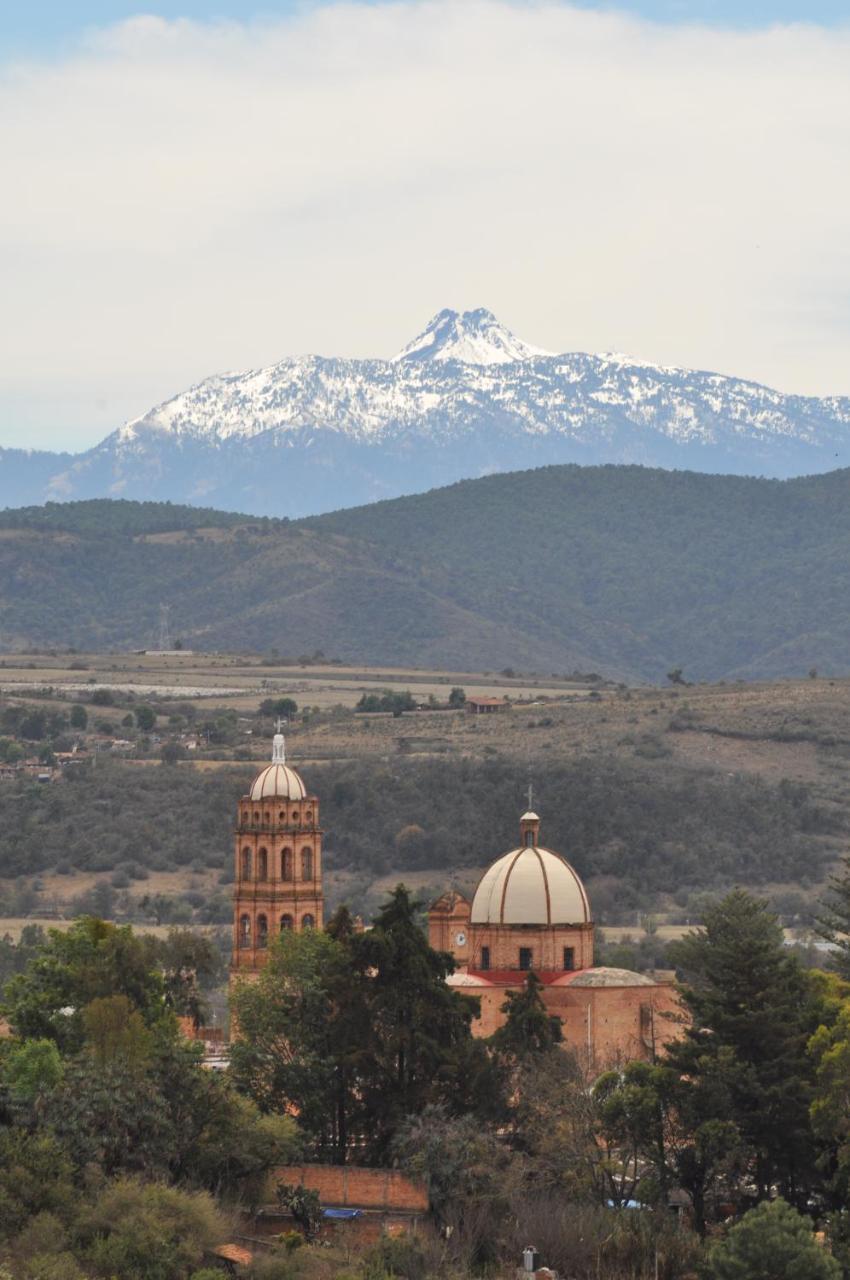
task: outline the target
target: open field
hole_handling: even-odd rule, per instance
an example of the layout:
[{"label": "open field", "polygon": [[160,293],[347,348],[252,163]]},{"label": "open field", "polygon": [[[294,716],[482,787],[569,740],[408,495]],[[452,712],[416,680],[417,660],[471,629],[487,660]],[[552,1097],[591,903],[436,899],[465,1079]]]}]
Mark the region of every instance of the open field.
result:
[{"label": "open field", "polygon": [[[456,762],[464,772],[510,767],[509,815],[522,802],[529,779],[553,845],[582,866],[587,854],[551,834],[560,824],[559,806],[571,804],[569,792],[551,785],[558,776],[606,776],[619,767],[651,797],[675,781],[687,807],[688,778],[747,794],[747,779],[770,789],[793,788],[833,820],[826,836],[812,828],[808,848],[822,851],[801,882],[781,875],[773,885],[760,873],[759,890],[776,895],[795,894],[810,908],[822,893],[825,876],[850,849],[850,679],[824,679],[668,687],[631,687],[485,673],[312,665],[291,667],[243,655],[185,654],[30,655],[4,659],[0,684],[17,687],[3,702],[35,702],[27,683],[67,690],[66,706],[73,698],[70,685],[142,686],[163,718],[193,690],[199,717],[225,706],[246,712],[237,750],[211,747],[177,766],[177,778],[196,773],[215,789],[218,769],[226,795],[204,837],[217,851],[208,864],[195,855],[190,865],[160,866],[136,852],[118,855],[110,867],[141,860],[148,873],[126,890],[137,900],[144,895],[227,897],[230,891],[221,875],[230,862],[230,807],[242,777],[268,756],[269,742],[248,717],[265,697],[290,695],[303,706],[324,708],[304,721],[300,713],[286,729],[288,758],[320,789],[330,848],[339,852],[344,831],[327,800],[335,779],[354,769],[386,778],[389,787]],[[348,899],[366,913],[402,878],[425,897],[451,885],[470,892],[482,867],[515,841],[511,816],[484,840],[467,823],[460,833],[461,855],[456,857],[437,812],[433,820],[438,862],[398,860],[391,846],[364,866],[337,852],[328,858],[326,884],[329,907]],[[386,686],[444,699],[452,686],[513,699],[510,709],[485,716],[459,711],[421,711],[398,716],[352,712],[362,693]],[[113,874],[110,870],[42,865],[36,867],[43,908],[59,912]],[[663,929],[678,887],[674,860],[669,877],[669,899],[658,895],[649,907]],[[406,823],[432,824],[395,800],[393,838]],[[119,766],[131,778],[138,769],[160,778],[158,760],[128,760]],[[3,802],[8,784],[0,782],[0,812],[12,838],[18,811]],[[605,898],[610,901],[618,862],[604,864]],[[0,890],[21,884],[21,868],[13,875],[0,869]],[[97,709],[97,716],[119,722],[125,705]],[[668,833],[654,822],[651,839],[664,841]],[[616,839],[629,846],[631,831],[617,830]],[[634,936],[639,913],[631,912],[636,925],[616,925]],[[109,824],[94,839],[109,839]]]}]

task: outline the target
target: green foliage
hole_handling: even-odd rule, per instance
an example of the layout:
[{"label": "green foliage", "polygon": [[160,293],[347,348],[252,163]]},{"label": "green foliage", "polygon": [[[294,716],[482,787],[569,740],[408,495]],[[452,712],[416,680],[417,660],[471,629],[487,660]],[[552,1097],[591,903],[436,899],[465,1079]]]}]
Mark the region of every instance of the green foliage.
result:
[{"label": "green foliage", "polygon": [[312,1240],[317,1234],[322,1221],[322,1208],[318,1192],[301,1184],[278,1183],[276,1190],[276,1195],[279,1207],[290,1214],[303,1233],[305,1240]]},{"label": "green foliage", "polygon": [[549,1053],[562,1039],[560,1020],[551,1018],[543,1003],[540,980],[532,970],[527,975],[521,991],[509,993],[500,1011],[506,1015],[503,1025],[494,1033],[491,1042],[496,1051],[514,1062],[522,1061],[525,1057]]},{"label": "green foliage", "polygon": [[52,1134],[42,1132],[29,1133],[20,1127],[0,1129],[0,1239],[18,1233],[34,1215],[48,1211],[67,1222],[78,1204],[71,1164],[66,1153]]},{"label": "green foliage", "polygon": [[154,729],[157,719],[157,715],[152,707],[145,705],[140,705],[135,708],[134,714],[137,727],[144,733],[149,733]]},{"label": "green foliage", "polygon": [[356,706],[357,712],[367,712],[372,713],[387,712],[399,717],[404,711],[411,711],[415,709],[416,703],[410,691],[401,692],[387,689],[371,693],[363,693]]},{"label": "green foliage", "polygon": [[6,987],[1,1008],[16,1032],[24,1037],[54,1039],[63,1052],[79,1048],[84,1040],[83,1009],[99,997],[125,996],[149,1024],[161,1018],[164,1007],[162,980],[155,963],[156,944],[152,939],[136,936],[128,926],[120,927],[92,918],[82,918],[67,931],[49,930],[47,943],[36,953],[24,972],[13,977]]},{"label": "green foliage", "polygon": [[400,1280],[425,1280],[427,1273],[426,1259],[422,1247],[415,1237],[406,1234],[399,1236],[382,1235],[377,1242],[364,1256],[361,1262],[360,1273],[362,1280],[386,1280],[391,1277],[396,1277]]},{"label": "green foliage", "polygon": [[448,699],[448,706],[455,708],[460,708],[466,703],[466,694],[464,688],[455,686],[451,690]]},{"label": "green foliage", "polygon": [[710,1280],[835,1280],[840,1280],[842,1272],[838,1262],[815,1240],[810,1222],[780,1198],[770,1203],[764,1203],[749,1211],[730,1231],[727,1237],[710,1251],[706,1273]]},{"label": "green foliage", "polygon": [[3,1064],[3,1078],[13,1097],[29,1104],[57,1088],[62,1079],[63,1069],[61,1057],[54,1041],[46,1039],[24,1040],[13,1048]]},{"label": "green foliage", "polygon": [[284,719],[290,719],[296,715],[298,710],[297,702],[288,696],[280,698],[266,698],[259,704],[259,714],[268,717],[280,717]]},{"label": "green foliage", "polygon": [[80,1255],[95,1274],[107,1280],[114,1276],[132,1276],[136,1280],[181,1280],[202,1261],[205,1252],[221,1241],[224,1235],[223,1223],[212,1198],[205,1192],[188,1192],[164,1185],[125,1178],[108,1185],[95,1202],[81,1217],[77,1230]]},{"label": "green foliage", "polygon": [[[622,896],[689,888],[818,879],[833,855],[826,837],[837,830],[836,815],[814,800],[806,786],[772,786],[758,779],[597,756],[561,761],[543,757],[534,762],[534,777],[547,798],[546,844],[566,851],[582,876],[616,876]],[[198,856],[209,868],[231,867],[233,855],[229,835],[235,806],[252,774],[245,770],[140,769],[117,762],[75,772],[64,786],[43,787],[24,779],[0,787],[0,866],[7,876],[37,873],[67,861],[83,871],[111,871],[127,862],[157,870],[189,865]],[[515,760],[400,760],[389,764],[370,760],[310,767],[309,784],[322,798],[328,868],[360,868],[375,875],[409,870],[474,867],[506,845],[523,798]],[[422,837],[396,849],[396,834],[408,824],[421,828]],[[105,914],[105,906],[90,902],[87,909]],[[93,835],[107,827],[108,842]]]},{"label": "green foliage", "polygon": [[[684,1037],[669,1048],[669,1064],[684,1082],[678,1096],[683,1118],[689,1123],[694,1140],[682,1162],[690,1171],[699,1220],[706,1153],[700,1149],[708,1141],[713,1161],[727,1159],[735,1147],[760,1198],[766,1198],[777,1185],[788,1198],[803,1200],[816,1179],[809,1114],[813,1085],[813,1063],[805,1048],[824,1012],[824,1003],[795,958],[787,954],[779,922],[762,903],[738,889],[706,912],[703,929],[670,946],[669,954],[687,983],[682,997],[693,1020]],[[736,1131],[718,1128],[720,1117]]]},{"label": "green foliage", "polygon": [[88,723],[88,714],[85,707],[82,704],[76,703],[71,706],[69,717],[70,727],[81,730],[86,730]]}]

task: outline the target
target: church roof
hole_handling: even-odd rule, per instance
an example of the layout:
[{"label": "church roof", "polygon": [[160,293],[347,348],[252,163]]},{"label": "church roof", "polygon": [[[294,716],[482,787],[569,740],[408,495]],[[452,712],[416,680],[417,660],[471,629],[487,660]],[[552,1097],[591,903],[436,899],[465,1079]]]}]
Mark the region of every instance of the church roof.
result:
[{"label": "church roof", "polygon": [[307,798],[307,791],[304,783],[298,772],[285,764],[273,763],[263,769],[255,778],[250,789],[250,798],[255,801],[271,798],[277,798],[293,800],[302,800]]},{"label": "church roof", "polygon": [[589,901],[579,876],[565,859],[553,851],[538,846],[524,846],[507,853],[495,861],[482,877],[474,895],[470,917],[472,924],[491,924],[544,925],[585,923],[591,920]]},{"label": "church roof", "polygon": [[562,975],[558,980],[558,985],[568,985],[572,987],[625,987],[658,986],[657,980],[649,975],[614,967],[598,966]]}]

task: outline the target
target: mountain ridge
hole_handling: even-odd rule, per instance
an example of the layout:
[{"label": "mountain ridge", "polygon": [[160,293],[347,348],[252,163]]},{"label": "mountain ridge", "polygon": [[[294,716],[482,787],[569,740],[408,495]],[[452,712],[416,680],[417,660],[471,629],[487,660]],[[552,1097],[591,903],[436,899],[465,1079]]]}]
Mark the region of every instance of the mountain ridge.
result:
[{"label": "mountain ridge", "polygon": [[159,602],[171,604],[173,631],[194,648],[300,653],[318,650],[347,661],[473,670],[515,669],[548,674],[595,670],[618,680],[659,681],[676,665],[692,679],[726,679],[805,675],[811,667],[832,675],[850,673],[850,470],[785,481],[627,467],[584,468],[568,465],[463,481],[431,492],[294,521],[103,500],[0,513],[0,646],[5,647],[137,648],[147,646],[157,631]]},{"label": "mountain ridge", "polygon": [[263,514],[301,517],[428,489],[487,474],[555,464],[636,464],[719,473],[789,476],[827,471],[850,460],[850,397],[789,396],[758,383],[711,372],[658,365],[616,354],[546,353],[520,339],[483,308],[461,313],[445,309],[393,358],[383,360],[294,355],[267,367],[211,376],[159,404],[78,456],[0,450],[0,502],[9,505],[100,496],[168,499]]}]

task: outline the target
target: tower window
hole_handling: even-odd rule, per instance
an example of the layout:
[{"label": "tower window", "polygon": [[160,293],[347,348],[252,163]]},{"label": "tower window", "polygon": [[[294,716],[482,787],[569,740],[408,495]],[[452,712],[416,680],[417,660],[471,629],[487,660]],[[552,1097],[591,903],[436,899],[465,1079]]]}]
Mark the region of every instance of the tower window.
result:
[{"label": "tower window", "polygon": [[282,932],[293,928],[293,917],[289,914],[285,914],[281,916],[280,923],[280,931]]},{"label": "tower window", "polygon": [[312,914],[307,914],[302,917],[301,926],[303,930],[313,929],[315,926],[315,920]]},{"label": "tower window", "polygon": [[526,847],[534,847],[534,834],[533,830],[527,830],[526,833],[526,840],[525,838]]},{"label": "tower window", "polygon": [[481,960],[480,967],[482,971],[488,971],[490,968],[490,950],[489,946],[483,946],[481,950]]},{"label": "tower window", "polygon": [[241,949],[249,948],[251,944],[251,925],[250,918],[247,914],[243,914],[240,918],[238,944]]},{"label": "tower window", "polygon": [[252,854],[250,848],[246,847],[242,849],[241,862],[241,879],[246,880],[251,879],[252,863]]},{"label": "tower window", "polygon": [[572,947],[563,947],[563,967],[565,971],[571,971],[575,969],[575,949]]},{"label": "tower window", "polygon": [[259,811],[255,811],[253,817],[254,823],[257,824],[259,823],[260,817]]},{"label": "tower window", "polygon": [[292,849],[286,846],[282,851],[281,857],[282,877],[283,881],[291,881],[293,877]]},{"label": "tower window", "polygon": [[258,948],[266,948],[268,945],[268,922],[265,914],[262,914],[257,917],[257,944]]},{"label": "tower window", "polygon": [[279,814],[279,820],[281,823],[285,822],[285,811],[280,811]]},{"label": "tower window", "polygon": [[301,868],[302,880],[311,880],[313,877],[313,855],[312,850],[308,847],[302,848],[301,860],[302,864]]},{"label": "tower window", "polygon": [[532,969],[533,965],[533,953],[531,948],[521,947],[519,950],[519,969],[522,971],[528,971]]},{"label": "tower window", "polygon": [[261,848],[258,852],[258,869],[257,878],[262,881],[268,880],[268,854],[266,848]]}]

